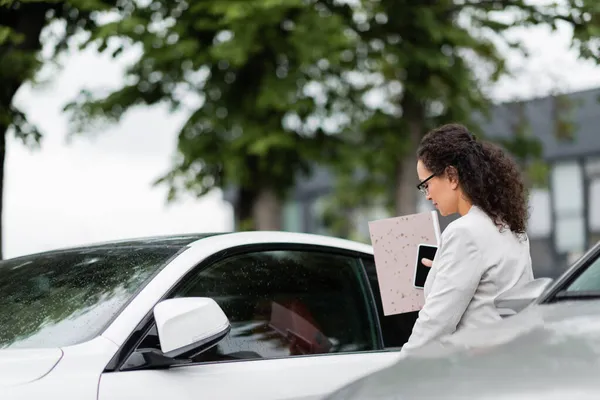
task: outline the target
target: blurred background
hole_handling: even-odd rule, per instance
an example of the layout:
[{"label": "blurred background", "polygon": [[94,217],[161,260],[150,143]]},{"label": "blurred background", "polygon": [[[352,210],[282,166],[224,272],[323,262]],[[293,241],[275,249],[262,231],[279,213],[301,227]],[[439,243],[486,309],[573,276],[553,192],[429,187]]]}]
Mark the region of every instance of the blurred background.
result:
[{"label": "blurred background", "polygon": [[260,229],[311,232],[369,242],[367,221],[431,209],[416,189],[415,150],[422,134],[445,122],[462,122],[479,136],[504,146],[521,165],[530,189],[532,256],[536,275],[555,277],[600,238],[600,39],[600,3],[595,0],[528,1],[510,0],[137,0],[0,0],[0,175],[2,179],[2,254],[4,258],[82,243],[160,234]]}]

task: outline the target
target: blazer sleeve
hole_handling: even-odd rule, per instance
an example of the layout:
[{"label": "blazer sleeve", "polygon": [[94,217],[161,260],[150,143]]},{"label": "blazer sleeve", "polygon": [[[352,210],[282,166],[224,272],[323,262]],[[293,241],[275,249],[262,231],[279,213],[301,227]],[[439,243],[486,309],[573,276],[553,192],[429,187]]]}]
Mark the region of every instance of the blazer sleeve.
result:
[{"label": "blazer sleeve", "polygon": [[448,227],[442,236],[442,245],[432,267],[437,269],[435,277],[423,307],[420,311],[411,335],[407,343],[402,347],[401,352],[405,354],[411,350],[450,334],[454,333],[461,318],[473,297],[477,289],[483,273],[483,267],[481,263],[481,254],[470,235],[473,234],[465,227]]}]

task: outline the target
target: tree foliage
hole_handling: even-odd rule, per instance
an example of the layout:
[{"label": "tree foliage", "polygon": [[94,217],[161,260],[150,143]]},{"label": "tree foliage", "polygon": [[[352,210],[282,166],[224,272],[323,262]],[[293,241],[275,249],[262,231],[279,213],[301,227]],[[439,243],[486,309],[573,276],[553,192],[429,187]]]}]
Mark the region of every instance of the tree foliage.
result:
[{"label": "tree foliage", "polygon": [[[170,185],[172,198],[182,191],[202,195],[215,188],[237,187],[239,195],[236,207],[240,219],[252,219],[254,207],[266,190],[283,199],[300,173],[308,173],[315,164],[327,164],[340,178],[328,219],[334,222],[336,212],[346,219],[348,209],[379,200],[399,214],[415,212],[417,192],[414,188],[415,149],[422,135],[433,126],[452,121],[464,122],[478,135],[491,104],[490,88],[501,77],[507,75],[506,58],[508,49],[526,51],[510,31],[524,27],[569,25],[573,30],[573,47],[582,58],[598,60],[597,45],[599,4],[592,0],[565,0],[560,3],[537,3],[521,0],[421,0],[377,0],[346,2],[331,0],[230,0],[194,2],[158,0],[128,2],[121,13],[109,23],[94,30],[87,44],[118,57],[132,43],[142,54],[128,67],[125,86],[104,96],[85,92],[66,108],[73,114],[75,131],[86,131],[97,122],[117,122],[131,107],[167,103],[175,110],[187,110],[189,118],[180,130],[177,157],[172,169],[158,181]],[[534,138],[515,131],[514,140],[502,143],[528,166],[542,154]]]},{"label": "tree foliage", "polygon": [[[362,136],[354,139],[362,144],[360,167],[367,171],[362,181],[349,181],[344,171],[331,201],[331,210],[336,211],[335,205],[343,203],[348,208],[365,205],[365,193],[371,193],[375,202],[383,201],[390,213],[405,214],[416,212],[416,179],[414,171],[416,146],[422,135],[434,126],[457,121],[465,124],[480,137],[487,137],[482,130],[493,104],[489,89],[498,79],[511,73],[506,67],[507,50],[526,52],[523,42],[514,39],[513,29],[546,26],[554,30],[562,23],[573,28],[572,45],[582,59],[599,60],[598,42],[600,2],[592,1],[564,1],[559,3],[545,4],[514,0],[464,1],[446,0],[419,2],[404,0],[376,0],[365,3],[359,15],[358,31],[371,66],[371,74],[376,76],[370,89],[384,94],[387,101],[365,113],[360,130]],[[519,127],[515,127],[512,139],[500,141],[519,161],[528,173],[531,185],[543,183],[548,172],[541,159],[542,150],[540,141]],[[559,96],[556,116],[556,136],[573,136],[573,127],[566,112],[573,111]],[[357,153],[351,158],[340,158],[356,165]]]},{"label": "tree foliage", "polygon": [[[182,191],[203,195],[214,188],[239,187],[239,208],[242,220],[253,216],[251,208],[263,190],[273,191],[281,199],[300,173],[309,173],[312,165],[331,156],[328,152],[335,140],[332,131],[339,131],[339,124],[333,117],[343,111],[344,99],[351,87],[344,79],[344,72],[351,69],[352,60],[347,52],[354,47],[356,38],[347,31],[344,15],[350,13],[349,6],[335,3],[298,0],[227,0],[195,2],[154,0],[143,4],[132,4],[130,11],[114,22],[95,31],[88,42],[99,46],[99,50],[119,53],[128,40],[142,45],[142,56],[127,69],[127,85],[105,96],[97,97],[85,93],[66,108],[73,113],[76,130],[83,131],[94,121],[116,122],[133,106],[166,103],[176,110],[185,109],[191,115],[180,130],[177,158],[172,170],[158,181],[169,184],[171,199]],[[109,44],[115,39],[124,39],[116,49]]]},{"label": "tree foliage", "polygon": [[[13,101],[16,94],[23,84],[34,80],[38,71],[45,63],[53,60],[68,47],[69,39],[77,33],[95,28],[97,12],[111,8],[115,4],[109,0],[45,0],[0,0],[0,216],[2,212],[4,165],[6,146],[6,136],[10,131],[27,145],[36,146],[40,143],[42,135],[39,129],[28,121],[26,114],[15,105]],[[58,24],[63,28],[55,30],[53,35],[47,35],[47,39],[52,43],[48,59],[41,56],[44,29],[53,24]],[[1,226],[0,222],[0,258],[2,258],[1,247],[2,243]]]},{"label": "tree foliage", "polygon": [[[13,98],[17,91],[24,83],[32,81],[43,64],[52,60],[68,47],[68,41],[76,33],[94,28],[96,24],[93,13],[110,8],[110,1],[90,0],[51,1],[27,0],[1,0],[0,5],[0,82],[0,134],[4,134],[8,128],[12,128],[16,136],[28,144],[37,144],[41,138],[41,133],[36,127],[28,122],[26,115],[13,104]],[[44,29],[54,23],[64,24],[62,29],[52,37],[47,38],[54,43],[48,59],[44,59],[40,53],[43,45],[42,36]]]}]

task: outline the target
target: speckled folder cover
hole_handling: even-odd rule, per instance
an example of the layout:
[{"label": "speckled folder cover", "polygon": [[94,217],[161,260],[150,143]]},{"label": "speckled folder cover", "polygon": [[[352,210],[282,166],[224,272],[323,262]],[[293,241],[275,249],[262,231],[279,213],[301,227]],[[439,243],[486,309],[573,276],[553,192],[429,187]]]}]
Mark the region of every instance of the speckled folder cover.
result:
[{"label": "speckled folder cover", "polygon": [[427,244],[439,246],[440,236],[439,220],[436,211],[421,213],[373,221],[369,222],[370,235],[375,257],[376,268],[383,304],[384,315],[398,314],[420,310],[424,303],[423,290],[415,288],[413,284],[417,253],[419,244]]}]

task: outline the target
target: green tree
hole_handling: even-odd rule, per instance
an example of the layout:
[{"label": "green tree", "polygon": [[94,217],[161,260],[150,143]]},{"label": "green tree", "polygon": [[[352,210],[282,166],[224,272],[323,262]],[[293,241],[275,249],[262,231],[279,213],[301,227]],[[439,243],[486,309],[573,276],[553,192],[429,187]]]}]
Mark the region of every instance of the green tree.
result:
[{"label": "green tree", "polygon": [[[41,1],[37,0],[0,0],[0,217],[2,212],[4,166],[7,134],[13,134],[27,145],[37,145],[42,137],[37,127],[28,122],[26,115],[13,104],[14,96],[23,84],[34,79],[36,74],[44,63],[51,60],[68,47],[68,40],[76,33],[96,26],[91,12],[107,9],[108,5],[100,0]],[[64,24],[64,30],[56,36],[51,38],[55,46],[49,59],[43,59],[40,53],[42,48],[42,32],[46,27],[55,22]],[[2,225],[0,220],[0,258],[2,258]]]},{"label": "green tree", "polygon": [[97,44],[102,51],[116,51],[108,43],[115,38],[141,45],[143,54],[126,71],[128,84],[105,96],[98,96],[85,92],[66,108],[73,114],[75,132],[87,131],[93,122],[115,123],[134,106],[167,103],[175,110],[184,110],[191,115],[180,131],[177,155],[173,168],[157,182],[170,185],[170,200],[184,192],[203,195],[215,188],[237,187],[239,195],[235,207],[240,229],[281,229],[281,203],[299,175],[309,173],[313,164],[333,157],[330,145],[337,141],[336,134],[345,123],[331,117],[344,111],[351,86],[342,76],[353,62],[352,53],[357,37],[348,33],[347,24],[350,6],[331,1],[279,0],[219,0],[196,2],[155,0],[145,3],[132,3],[131,11],[117,20],[95,31],[88,44]]},{"label": "green tree", "polygon": [[[481,130],[481,123],[487,117],[492,101],[488,90],[499,78],[509,73],[506,66],[506,49],[512,49],[526,53],[522,43],[510,38],[509,30],[519,27],[548,26],[554,29],[561,23],[573,28],[572,46],[582,58],[598,61],[599,54],[594,42],[600,32],[600,3],[593,0],[579,1],[563,1],[557,4],[535,5],[519,0],[485,0],[481,1],[427,0],[416,2],[408,0],[374,0],[362,2],[363,7],[354,15],[361,41],[359,48],[369,61],[369,70],[380,78],[374,80],[371,89],[383,94],[384,101],[362,115],[360,139],[353,134],[348,149],[354,158],[340,157],[367,171],[360,182],[347,180],[348,165],[343,172],[332,204],[364,203],[365,193],[373,193],[373,199],[383,199],[390,210],[397,215],[415,213],[418,193],[415,188],[416,148],[423,134],[433,127],[444,123],[457,121],[465,124],[481,137],[486,135]],[[514,149],[525,143],[531,154],[517,154],[524,160],[539,157],[541,153],[539,144],[521,132],[514,132],[515,140],[503,143]],[[534,162],[533,169],[536,176],[543,170]],[[362,143],[360,157],[356,143]]]}]

